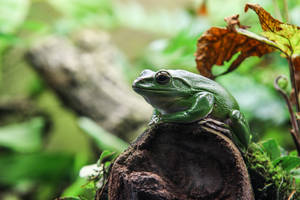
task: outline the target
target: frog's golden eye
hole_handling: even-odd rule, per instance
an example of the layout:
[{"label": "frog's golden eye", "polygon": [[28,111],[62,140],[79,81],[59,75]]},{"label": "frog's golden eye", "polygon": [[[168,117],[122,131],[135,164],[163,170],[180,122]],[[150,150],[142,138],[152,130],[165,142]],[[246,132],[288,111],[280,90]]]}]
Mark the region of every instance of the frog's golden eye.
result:
[{"label": "frog's golden eye", "polygon": [[160,84],[166,84],[170,82],[171,78],[170,74],[168,72],[164,71],[160,71],[156,73],[155,78],[156,82]]}]

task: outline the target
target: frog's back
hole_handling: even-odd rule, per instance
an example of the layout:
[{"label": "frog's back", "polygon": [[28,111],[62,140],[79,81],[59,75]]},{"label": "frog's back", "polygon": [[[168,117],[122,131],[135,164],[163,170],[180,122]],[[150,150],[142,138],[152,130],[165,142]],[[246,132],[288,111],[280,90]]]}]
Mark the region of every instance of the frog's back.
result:
[{"label": "frog's back", "polygon": [[[215,98],[215,103],[217,107],[215,109],[216,114],[219,115],[227,114],[227,112],[231,112],[233,110],[239,110],[239,107],[237,102],[235,98],[222,86],[218,83],[201,75],[182,70],[170,70],[174,72],[172,72],[172,76],[175,77],[179,77],[189,84],[191,87],[195,92],[199,91],[206,91],[213,94]],[[218,107],[223,109],[219,110]]]}]

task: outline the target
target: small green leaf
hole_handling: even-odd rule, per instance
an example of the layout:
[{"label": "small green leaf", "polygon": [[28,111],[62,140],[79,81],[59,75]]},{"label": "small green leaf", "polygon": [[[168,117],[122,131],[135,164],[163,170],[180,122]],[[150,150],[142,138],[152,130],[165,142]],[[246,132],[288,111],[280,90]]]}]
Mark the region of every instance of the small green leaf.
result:
[{"label": "small green leaf", "polygon": [[74,196],[80,196],[81,199],[93,199],[94,196],[95,198],[95,187],[88,189],[85,187],[84,186],[86,183],[86,179],[78,177],[75,182],[74,182],[64,190],[61,198],[65,197]]},{"label": "small green leaf", "polygon": [[283,77],[279,78],[278,83],[278,85],[282,90],[286,91],[286,90],[288,86],[288,79],[284,76],[285,77],[281,76]]},{"label": "small green leaf", "polygon": [[270,158],[272,160],[274,160],[280,157],[280,150],[279,146],[275,140],[273,139],[272,139],[262,142],[262,145],[263,149],[267,154]]},{"label": "small green leaf", "polygon": [[30,120],[31,121],[15,124],[9,125],[1,127],[0,128],[0,146],[6,147],[19,152],[31,152],[36,151],[40,149],[42,145],[42,137],[43,129],[45,125],[45,121],[42,118],[38,117]]},{"label": "small green leaf", "polygon": [[97,165],[99,166],[103,163],[108,162],[106,161],[110,161],[116,157],[116,153],[115,152],[111,152],[107,150],[106,150],[102,152],[98,161],[97,160]]},{"label": "small green leaf", "polygon": [[95,187],[96,187],[95,184],[95,180],[91,180],[87,182],[80,187],[87,189],[91,189],[96,190]]},{"label": "small green leaf", "polygon": [[107,150],[114,151],[118,153],[122,152],[128,147],[128,143],[127,143],[121,139],[114,135],[108,132],[103,129],[97,124],[95,122],[88,118],[83,117],[79,119],[79,127],[95,140],[98,146],[101,150]]},{"label": "small green leaf", "polygon": [[295,156],[285,156],[278,158],[275,160],[273,162],[274,165],[279,165],[285,170],[289,172],[290,171],[295,168],[296,168],[300,166],[300,158]]}]

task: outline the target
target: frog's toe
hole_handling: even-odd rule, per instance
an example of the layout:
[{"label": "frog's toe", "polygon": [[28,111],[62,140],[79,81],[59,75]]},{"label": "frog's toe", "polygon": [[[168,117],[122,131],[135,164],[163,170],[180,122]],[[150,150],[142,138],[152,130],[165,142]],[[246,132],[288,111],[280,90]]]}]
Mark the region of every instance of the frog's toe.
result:
[{"label": "frog's toe", "polygon": [[150,126],[157,124],[161,121],[159,117],[153,117],[149,123],[147,124]]},{"label": "frog's toe", "polygon": [[151,120],[148,124],[148,126],[150,126],[154,125],[158,123],[159,122],[155,120]]},{"label": "frog's toe", "polygon": [[242,115],[240,111],[236,110],[235,110],[233,111],[232,112],[231,117],[236,120],[238,120],[242,118]]},{"label": "frog's toe", "polygon": [[148,126],[151,126],[155,124],[155,121],[151,120],[148,124]]}]

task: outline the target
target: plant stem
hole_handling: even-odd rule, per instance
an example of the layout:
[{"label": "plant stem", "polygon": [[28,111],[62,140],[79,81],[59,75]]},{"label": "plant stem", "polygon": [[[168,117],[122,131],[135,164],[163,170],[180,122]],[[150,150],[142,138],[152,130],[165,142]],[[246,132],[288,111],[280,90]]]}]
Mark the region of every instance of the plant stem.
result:
[{"label": "plant stem", "polygon": [[299,100],[298,99],[298,89],[295,77],[295,74],[293,62],[291,57],[289,57],[288,60],[289,65],[290,77],[291,82],[293,90],[294,90],[294,98],[296,106],[296,109],[297,113],[300,112]]},{"label": "plant stem", "polygon": [[289,194],[288,200],[292,200],[293,197],[296,192],[296,190],[293,190],[290,195]]},{"label": "plant stem", "polygon": [[274,86],[277,91],[282,95],[287,104],[290,116],[290,120],[292,125],[292,128],[290,132],[295,143],[298,154],[299,157],[300,155],[300,141],[299,130],[298,123],[297,121],[293,110],[291,101],[290,101],[288,96],[283,89],[280,88],[278,84],[278,81],[282,78],[286,79],[287,78],[281,75],[275,79]]},{"label": "plant stem", "polygon": [[300,158],[300,142],[299,133],[295,132],[294,129],[291,129],[290,132],[292,136],[294,143],[295,143],[298,155]]}]

